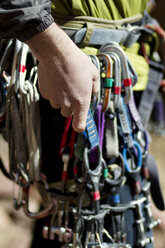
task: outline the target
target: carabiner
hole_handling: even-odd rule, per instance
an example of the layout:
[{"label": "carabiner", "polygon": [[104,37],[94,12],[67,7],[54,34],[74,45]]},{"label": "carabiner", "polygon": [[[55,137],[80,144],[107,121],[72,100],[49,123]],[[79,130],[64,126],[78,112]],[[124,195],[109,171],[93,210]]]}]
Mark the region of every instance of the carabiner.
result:
[{"label": "carabiner", "polygon": [[96,97],[95,95],[93,96],[94,100],[92,101],[92,105],[93,109],[97,109],[96,108],[99,104],[100,103],[101,91],[100,86],[101,88],[101,84],[100,71],[100,63],[98,57],[95,55],[89,55],[93,63],[96,67],[98,70],[99,75],[99,79],[98,92]]},{"label": "carabiner", "polygon": [[11,76],[10,85],[14,84],[15,86],[15,91],[16,93],[19,87],[17,80],[18,78],[18,74],[17,69],[19,68],[17,68],[19,61],[18,63],[19,54],[22,48],[22,42],[17,39],[15,41],[15,47],[13,61],[12,65],[12,69]]},{"label": "carabiner", "polygon": [[143,130],[138,130],[137,134],[135,139],[137,140],[142,149],[142,157],[144,158],[146,157],[148,153],[149,143],[147,131]]},{"label": "carabiner", "polygon": [[130,77],[129,72],[128,64],[125,52],[123,50],[119,45],[119,44],[115,42],[111,42],[104,45],[102,45],[99,51],[101,52],[99,53],[105,53],[114,52],[118,54],[120,58],[121,62],[122,70],[122,75],[124,83],[125,90],[126,92],[124,100],[126,104],[128,103],[133,93],[132,88],[132,81]]},{"label": "carabiner", "polygon": [[104,53],[101,53],[96,56],[98,57],[100,61],[102,61],[106,63],[106,76],[104,84],[104,95],[102,111],[107,111],[109,108],[110,101],[111,97],[111,93],[113,84],[113,80],[112,76],[113,70],[113,62],[110,56]]},{"label": "carabiner", "polygon": [[137,157],[137,161],[136,168],[130,168],[128,164],[128,160],[127,155],[128,148],[126,147],[123,148],[122,152],[125,164],[126,169],[129,174],[134,174],[138,173],[141,169],[142,165],[142,154],[141,149],[138,143],[138,141],[137,143],[134,139],[133,142],[133,146],[134,146],[133,148],[135,148],[137,150],[137,154],[135,154],[135,150],[133,149],[132,150],[131,154],[136,156]]},{"label": "carabiner", "polygon": [[86,172],[89,176],[100,176],[100,175],[102,168],[102,154],[100,145],[97,146],[98,152],[98,156],[99,160],[96,168],[93,170],[90,169],[88,155],[89,152],[88,147],[85,147],[84,150],[84,164]]},{"label": "carabiner", "polygon": [[[24,212],[26,216],[32,219],[39,219],[44,218],[52,213],[53,209],[54,211],[55,204],[52,198],[49,195],[49,204],[45,209],[40,211],[36,213],[32,213],[29,209],[29,196],[30,186],[23,188],[22,193],[22,207]],[[46,185],[45,187],[47,188]]]},{"label": "carabiner", "polygon": [[20,166],[19,171],[21,175],[21,179],[20,184],[22,187],[26,187],[30,185],[30,177],[29,173],[24,167],[23,163],[20,163]]},{"label": "carabiner", "polygon": [[100,145],[97,146],[98,152],[98,162],[96,168],[92,170],[93,169],[90,169],[88,154],[89,151],[87,146],[84,149],[84,168],[86,172],[88,178],[93,187],[93,200],[95,204],[95,212],[98,213],[100,209],[100,199],[99,184],[101,175],[102,167],[102,153]]},{"label": "carabiner", "polygon": [[31,179],[30,181],[30,176],[28,170],[25,169],[23,163],[20,162],[16,168],[15,167],[15,171],[13,170],[14,171],[10,171],[10,175],[15,184],[22,186],[20,187],[28,187],[30,185]]},{"label": "carabiner", "polygon": [[30,75],[29,80],[32,84],[36,86],[38,78],[37,67],[38,66],[34,66],[34,68],[33,66],[30,72]]},{"label": "carabiner", "polygon": [[128,65],[130,76],[132,80],[132,86],[133,86],[137,83],[138,79],[138,75],[131,63],[129,59],[127,58],[129,57],[126,57]]},{"label": "carabiner", "polygon": [[[119,155],[117,159],[121,160],[119,161],[121,162],[116,164],[121,168],[121,172],[119,177],[116,179],[112,179],[107,176],[105,178],[105,180],[104,178],[106,184],[111,187],[115,186],[116,187],[121,185],[125,179],[125,164],[123,156],[120,152]],[[105,161],[106,160],[102,160],[104,161],[103,163],[104,169],[108,176],[108,167]]]},{"label": "carabiner", "polygon": [[24,88],[26,73],[26,62],[29,48],[26,44],[22,44],[22,47],[20,55],[19,64],[18,82],[18,86],[22,93],[26,94],[27,93],[25,89]]},{"label": "carabiner", "polygon": [[121,62],[119,57],[116,53],[112,52],[110,52],[109,55],[111,56],[114,61],[114,85],[113,89],[114,95],[114,106],[115,110],[119,105],[120,103],[121,89]]}]

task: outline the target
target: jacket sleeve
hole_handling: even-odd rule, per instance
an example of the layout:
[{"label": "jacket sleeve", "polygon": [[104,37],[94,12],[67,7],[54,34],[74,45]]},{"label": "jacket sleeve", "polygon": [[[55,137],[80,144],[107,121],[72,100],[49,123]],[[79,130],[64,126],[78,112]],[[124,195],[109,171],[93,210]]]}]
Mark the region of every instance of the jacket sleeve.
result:
[{"label": "jacket sleeve", "polygon": [[51,15],[51,5],[50,1],[46,0],[0,0],[0,38],[17,38],[21,40],[21,41],[25,41],[29,38],[38,33],[41,32],[50,26],[53,22],[54,21],[52,16]]}]

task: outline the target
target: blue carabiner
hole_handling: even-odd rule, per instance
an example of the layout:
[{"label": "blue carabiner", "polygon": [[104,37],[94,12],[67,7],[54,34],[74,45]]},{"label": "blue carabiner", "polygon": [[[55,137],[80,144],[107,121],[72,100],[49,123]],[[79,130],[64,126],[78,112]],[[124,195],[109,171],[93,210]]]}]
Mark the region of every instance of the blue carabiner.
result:
[{"label": "blue carabiner", "polygon": [[129,149],[125,146],[122,151],[123,156],[125,164],[125,169],[126,167],[127,172],[131,173],[135,173],[139,171],[141,169],[142,165],[142,154],[140,146],[134,139],[133,141],[133,145],[137,150],[138,153],[137,158],[138,158],[137,161],[136,168],[134,169],[130,169],[130,168],[127,161],[127,149]]}]

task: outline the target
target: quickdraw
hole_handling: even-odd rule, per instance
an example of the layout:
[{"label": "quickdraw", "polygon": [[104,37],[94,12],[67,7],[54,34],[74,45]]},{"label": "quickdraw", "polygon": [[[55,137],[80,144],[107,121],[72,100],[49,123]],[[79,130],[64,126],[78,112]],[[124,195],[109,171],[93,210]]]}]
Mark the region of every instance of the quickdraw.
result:
[{"label": "quickdraw", "polygon": [[124,52],[121,48],[118,43],[112,42],[113,43],[106,44],[102,46],[101,45],[100,52],[105,53],[113,52],[117,53],[121,60],[122,72],[124,87],[126,92],[124,100],[126,104],[128,103],[133,93],[132,88],[132,81],[130,77],[128,65],[128,60],[127,62],[126,56]]}]

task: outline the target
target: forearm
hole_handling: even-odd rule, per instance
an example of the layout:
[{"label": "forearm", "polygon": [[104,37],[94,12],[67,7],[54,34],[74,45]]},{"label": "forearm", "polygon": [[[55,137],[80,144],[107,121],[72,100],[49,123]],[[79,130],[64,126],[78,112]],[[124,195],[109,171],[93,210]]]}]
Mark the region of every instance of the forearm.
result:
[{"label": "forearm", "polygon": [[[53,60],[55,57],[59,57],[61,62],[63,58],[65,58],[69,56],[69,55],[72,56],[74,55],[69,53],[72,51],[73,53],[73,47],[74,49],[74,53],[79,50],[78,48],[71,40],[61,28],[56,25],[58,24],[52,23],[47,29],[40,33],[27,40],[26,41],[27,44],[31,49],[33,53],[37,58],[40,62],[47,60],[51,61],[51,57]],[[70,60],[71,56],[69,59],[70,62]]]},{"label": "forearm", "polygon": [[21,40],[21,41],[25,41],[26,40],[49,27],[52,23],[53,19],[50,13],[51,11],[51,6],[50,1],[46,0],[39,1],[27,0],[13,0],[5,1],[7,0],[2,0],[0,3],[0,38],[8,38],[15,37]]}]

